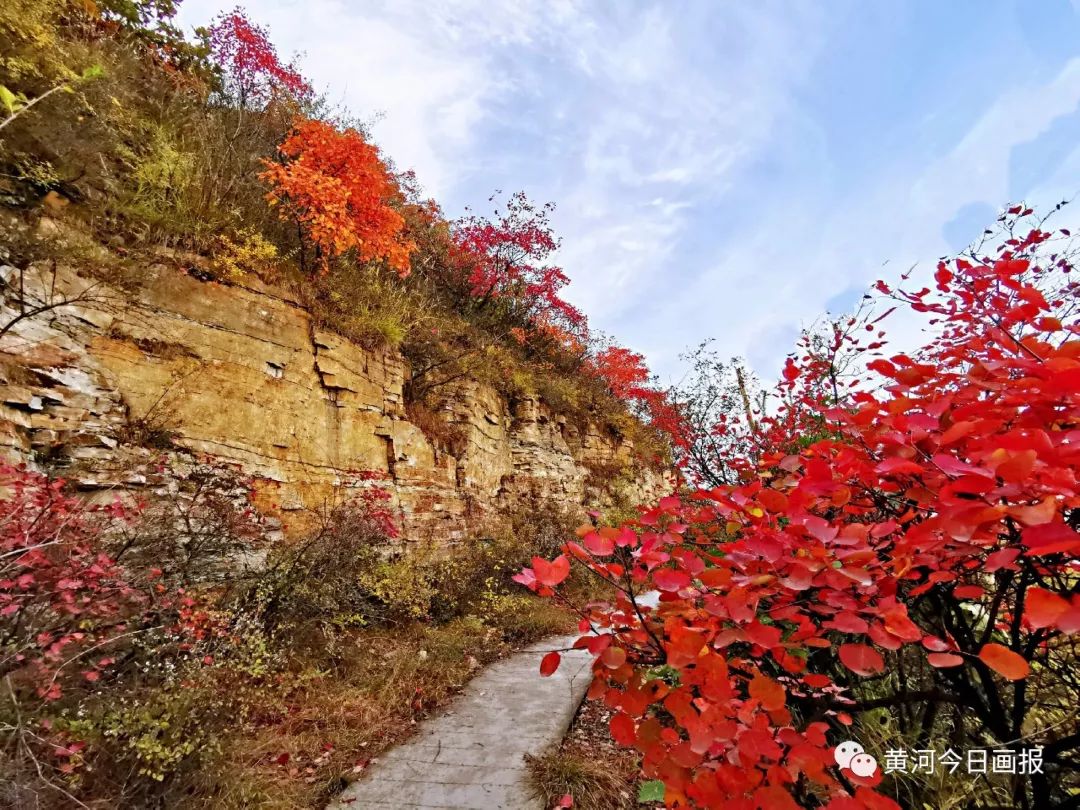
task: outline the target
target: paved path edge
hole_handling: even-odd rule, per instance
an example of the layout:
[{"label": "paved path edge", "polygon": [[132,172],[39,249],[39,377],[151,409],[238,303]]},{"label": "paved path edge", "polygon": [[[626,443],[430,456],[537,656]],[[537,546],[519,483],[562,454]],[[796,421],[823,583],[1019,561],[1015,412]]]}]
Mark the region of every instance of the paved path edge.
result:
[{"label": "paved path edge", "polygon": [[412,736],[384,752],[360,779],[350,785],[326,810],[420,810],[544,810],[530,780],[524,755],[540,755],[563,739],[573,720],[591,681],[591,655],[581,649],[564,652],[559,669],[549,678],[539,676],[539,661],[545,653],[570,647],[579,634],[547,638],[489,666],[468,683],[460,695],[438,713],[420,723]]}]

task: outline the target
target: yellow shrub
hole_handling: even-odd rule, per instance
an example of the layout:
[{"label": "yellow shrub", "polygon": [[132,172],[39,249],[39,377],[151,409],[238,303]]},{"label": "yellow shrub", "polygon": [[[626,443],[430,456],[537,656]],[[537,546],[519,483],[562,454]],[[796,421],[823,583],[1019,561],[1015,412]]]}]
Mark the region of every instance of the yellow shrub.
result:
[{"label": "yellow shrub", "polygon": [[213,257],[214,268],[221,278],[234,281],[242,279],[245,275],[253,274],[266,281],[274,281],[277,276],[275,263],[279,258],[279,253],[275,245],[266,240],[262,234],[251,228],[245,228],[235,233],[235,240],[228,235],[221,235],[218,240],[218,247]]},{"label": "yellow shrub", "polygon": [[27,79],[43,79],[47,81],[54,81],[59,78],[70,78],[75,75],[64,63],[64,53],[56,36],[56,24],[66,5],[62,0],[6,0],[0,7],[0,70],[16,81]]},{"label": "yellow shrub", "polygon": [[361,584],[384,604],[391,618],[420,618],[428,615],[436,589],[424,569],[427,563],[427,555],[420,550],[392,560],[386,560],[376,565],[374,570],[361,576]]}]

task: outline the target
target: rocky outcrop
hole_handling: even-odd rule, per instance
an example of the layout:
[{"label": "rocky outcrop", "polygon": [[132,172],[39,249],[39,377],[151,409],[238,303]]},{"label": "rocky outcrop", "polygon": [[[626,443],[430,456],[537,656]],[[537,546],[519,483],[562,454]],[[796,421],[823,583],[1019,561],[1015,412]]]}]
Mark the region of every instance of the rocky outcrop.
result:
[{"label": "rocky outcrop", "polygon": [[[635,465],[632,445],[591,425],[576,426],[535,398],[510,402],[493,389],[468,380],[453,391],[437,415],[458,437],[451,450],[432,441],[407,415],[404,391],[408,365],[396,350],[370,350],[316,327],[306,310],[282,292],[258,283],[227,285],[199,280],[171,266],[162,264],[140,269],[138,290],[102,285],[65,268],[40,268],[27,279],[40,286],[40,298],[89,290],[86,300],[19,321],[0,341],[0,444],[8,456],[59,467],[89,492],[128,489],[153,481],[146,444],[212,455],[237,463],[260,481],[260,497],[286,512],[314,506],[339,496],[358,470],[383,472],[406,533],[452,539],[479,525],[485,516],[533,497],[556,500],[569,506],[604,505],[616,494],[589,470],[623,468],[624,497],[645,501],[668,487],[660,473]],[[15,314],[8,308],[2,324]]]}]

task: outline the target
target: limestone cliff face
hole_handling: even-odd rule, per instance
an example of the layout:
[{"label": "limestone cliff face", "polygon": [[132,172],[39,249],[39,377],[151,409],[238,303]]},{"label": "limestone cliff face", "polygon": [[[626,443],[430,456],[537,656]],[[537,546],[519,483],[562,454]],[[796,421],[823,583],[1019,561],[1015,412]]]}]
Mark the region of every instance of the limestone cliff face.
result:
[{"label": "limestone cliff face", "polygon": [[[405,398],[406,362],[397,351],[367,349],[315,327],[307,311],[279,291],[257,283],[238,287],[201,281],[162,263],[141,271],[141,284],[134,294],[100,286],[93,288],[94,305],[69,306],[23,321],[0,340],[0,441],[9,456],[58,465],[87,491],[135,487],[152,481],[137,470],[150,454],[135,446],[148,438],[167,436],[175,446],[236,462],[264,483],[262,495],[285,511],[322,504],[350,480],[349,471],[371,470],[384,473],[406,533],[454,538],[479,525],[488,513],[509,508],[529,496],[558,500],[570,507],[605,506],[614,495],[609,486],[594,484],[589,471],[623,466],[622,497],[646,501],[670,488],[662,475],[634,463],[633,446],[592,426],[580,428],[532,398],[511,403],[491,388],[467,381],[451,393],[438,417],[455,431],[454,448],[440,447],[407,417]],[[77,290],[93,283],[61,267],[52,279],[39,274],[36,283]]]}]

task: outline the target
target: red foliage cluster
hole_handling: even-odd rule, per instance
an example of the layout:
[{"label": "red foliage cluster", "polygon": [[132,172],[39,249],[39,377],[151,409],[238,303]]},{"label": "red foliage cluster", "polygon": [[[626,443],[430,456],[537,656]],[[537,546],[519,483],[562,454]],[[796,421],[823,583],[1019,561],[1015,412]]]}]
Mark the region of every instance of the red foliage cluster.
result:
[{"label": "red foliage cluster", "polygon": [[230,91],[235,93],[239,106],[267,104],[278,92],[297,100],[307,100],[312,94],[312,87],[293,65],[282,64],[265,29],[250,21],[239,7],[219,16],[209,30],[208,38],[212,60],[222,68]]},{"label": "red foliage cluster", "polygon": [[617,397],[626,400],[641,396],[649,383],[651,375],[642,355],[620,346],[611,346],[597,353],[593,362],[595,373],[602,378]]},{"label": "red foliage cluster", "polygon": [[314,245],[321,268],[326,272],[329,259],[354,249],[361,261],[383,260],[403,278],[410,274],[410,256],[415,245],[404,236],[404,219],[392,203],[400,197],[400,190],[395,179],[381,158],[379,150],[354,129],[339,130],[325,121],[301,119],[279,147],[281,162],[266,162],[266,169],[262,176],[273,188],[268,198],[275,204],[282,204],[282,218],[296,218]]},{"label": "red foliage cluster", "polygon": [[[0,467],[0,483],[10,494],[0,501],[0,616],[4,619],[0,636],[0,675],[31,678],[37,695],[52,700],[61,696],[61,668],[125,631],[128,621],[146,601],[146,596],[131,585],[118,565],[100,549],[101,521],[128,521],[133,513],[118,502],[105,507],[90,506],[64,492],[64,482],[51,480],[24,467]],[[97,667],[85,671],[86,679],[97,680]],[[107,666],[109,659],[101,659],[97,666]]]},{"label": "red foliage cluster", "polygon": [[[610,727],[615,740],[642,752],[646,775],[664,780],[668,805],[770,810],[822,806],[832,810],[899,807],[876,789],[882,774],[862,778],[835,765],[833,746],[858,712],[926,700],[960,704],[980,725],[979,738],[1003,747],[1032,739],[1047,746],[1047,769],[1063,768],[1080,742],[1076,729],[1059,723],[1033,732],[1028,712],[1038,690],[1021,685],[1038,674],[1069,671],[1068,635],[1080,632],[1080,597],[1076,587],[1080,546],[1080,331],[1076,316],[1077,291],[1066,256],[1049,252],[1051,235],[1037,228],[986,257],[940,263],[936,291],[880,291],[932,319],[937,334],[921,352],[883,357],[881,335],[864,347],[844,328],[787,364],[780,390],[787,407],[761,427],[759,454],[745,465],[741,483],[665,498],[634,522],[618,528],[584,526],[553,563],[538,558],[517,580],[546,596],[567,577],[572,559],[620,589],[614,605],[585,606],[578,644],[596,656],[591,694],[617,710]],[[896,692],[863,704],[855,698],[861,678],[879,675],[912,656],[932,690]],[[866,365],[885,380],[876,390],[869,378],[838,399],[834,357],[841,349],[875,358]],[[1050,806],[1051,781],[1017,782],[1016,806]],[[637,596],[648,589],[661,592],[657,608],[643,606]],[[620,377],[629,386],[638,378],[632,368]]]},{"label": "red foliage cluster", "polygon": [[[149,503],[96,505],[70,494],[66,482],[18,467],[0,465],[0,679],[5,679],[15,703],[32,695],[49,702],[81,694],[80,688],[116,687],[120,680],[131,676],[133,658],[201,661],[206,666],[235,657],[239,640],[228,611],[222,608],[219,586],[238,574],[237,556],[252,552],[267,542],[266,528],[252,506],[253,482],[223,464],[201,463],[185,471],[158,469],[179,483],[184,493]],[[346,513],[369,524],[380,536],[397,536],[388,490],[379,484],[383,474],[360,470],[352,474],[353,497]]]},{"label": "red foliage cluster", "polygon": [[346,486],[358,490],[350,502],[374,524],[382,535],[388,538],[396,538],[399,534],[394,512],[390,507],[391,493],[380,483],[388,479],[385,473],[369,470],[360,470],[349,473],[351,480]]},{"label": "red foliage cluster", "polygon": [[528,200],[524,192],[517,192],[506,202],[506,211],[492,219],[475,215],[465,217],[454,224],[454,239],[460,262],[466,269],[472,294],[481,304],[495,298],[510,298],[522,302],[526,308],[525,319],[535,324],[556,326],[573,335],[582,336],[586,333],[586,318],[580,311],[561,298],[561,291],[570,281],[561,268],[549,264],[548,260],[560,245],[548,221],[553,203],[538,207]]},{"label": "red foliage cluster", "polygon": [[652,426],[667,436],[673,443],[678,444],[685,440],[686,426],[680,409],[665,392],[650,386],[652,376],[642,355],[614,344],[598,352],[589,362],[589,370],[603,381],[618,399],[640,407]]}]

